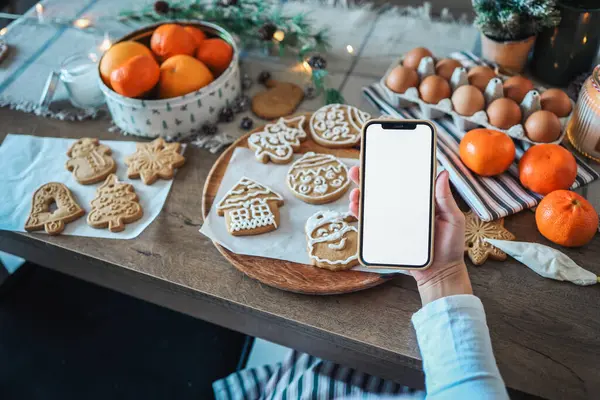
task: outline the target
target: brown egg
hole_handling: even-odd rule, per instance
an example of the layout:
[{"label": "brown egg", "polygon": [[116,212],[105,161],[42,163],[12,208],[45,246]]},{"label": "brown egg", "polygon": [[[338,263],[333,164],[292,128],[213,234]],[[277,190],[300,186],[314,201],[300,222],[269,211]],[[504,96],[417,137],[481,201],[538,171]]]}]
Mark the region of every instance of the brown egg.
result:
[{"label": "brown egg", "polygon": [[512,99],[520,104],[525,96],[529,91],[534,89],[533,83],[528,79],[521,76],[514,76],[503,82],[504,96]]},{"label": "brown egg", "polygon": [[455,69],[463,65],[457,60],[449,58],[445,58],[437,62],[435,66],[436,74],[440,76],[449,81]]},{"label": "brown egg", "polygon": [[477,87],[480,91],[484,92],[486,87],[490,80],[496,77],[496,75],[492,69],[486,66],[477,66],[472,68],[468,72],[468,78],[469,84]]},{"label": "brown egg", "polygon": [[552,112],[544,110],[540,110],[531,114],[527,119],[524,126],[527,137],[535,142],[547,143],[557,140],[561,133],[561,126],[559,118]]},{"label": "brown egg", "polygon": [[457,88],[452,95],[451,99],[454,109],[458,114],[466,116],[471,116],[477,112],[484,109],[485,105],[485,100],[481,91],[474,86],[470,85],[464,85]]},{"label": "brown egg", "polygon": [[422,47],[418,47],[411,50],[405,54],[402,65],[405,67],[414,69],[415,70],[417,69],[422,58],[428,56],[433,58],[433,54],[427,49]]},{"label": "brown egg", "polygon": [[437,104],[442,99],[450,97],[451,93],[451,89],[449,84],[446,80],[439,76],[435,75],[430,75],[424,79],[421,83],[419,87],[419,92],[421,99],[427,103],[433,104]]},{"label": "brown egg", "polygon": [[559,89],[550,89],[543,92],[540,97],[542,109],[554,113],[557,117],[561,118],[566,117],[570,113],[572,109],[572,105],[570,100],[566,93]]},{"label": "brown egg", "polygon": [[408,88],[417,86],[419,79],[417,72],[415,70],[401,66],[397,66],[390,72],[386,80],[386,84],[388,88],[397,93],[404,93]]},{"label": "brown egg", "polygon": [[494,126],[501,129],[507,129],[514,125],[521,123],[522,114],[518,104],[514,100],[507,98],[500,98],[493,101],[487,108],[488,120]]}]

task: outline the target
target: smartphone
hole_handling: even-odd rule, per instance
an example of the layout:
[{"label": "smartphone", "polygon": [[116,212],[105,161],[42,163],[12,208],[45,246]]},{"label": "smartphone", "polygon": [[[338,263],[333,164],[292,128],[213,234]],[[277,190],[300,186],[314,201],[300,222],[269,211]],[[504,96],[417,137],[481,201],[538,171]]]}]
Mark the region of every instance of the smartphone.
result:
[{"label": "smartphone", "polygon": [[359,212],[359,261],[364,267],[406,269],[425,269],[429,267],[433,259],[434,218],[435,214],[434,185],[436,174],[436,129],[432,123],[424,120],[369,120],[363,128],[361,152],[361,194]]}]

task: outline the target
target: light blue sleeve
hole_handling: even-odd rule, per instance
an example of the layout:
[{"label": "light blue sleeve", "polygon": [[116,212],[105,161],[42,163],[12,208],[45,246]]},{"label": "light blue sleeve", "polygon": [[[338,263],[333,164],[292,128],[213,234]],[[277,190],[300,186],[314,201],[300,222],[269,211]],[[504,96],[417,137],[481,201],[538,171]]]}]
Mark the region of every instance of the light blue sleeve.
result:
[{"label": "light blue sleeve", "polygon": [[412,319],[422,357],[426,381],[427,399],[435,400],[446,399],[509,399],[504,383],[497,367],[493,353],[483,305],[479,299],[472,295],[457,295],[439,299],[427,305],[413,315]]}]

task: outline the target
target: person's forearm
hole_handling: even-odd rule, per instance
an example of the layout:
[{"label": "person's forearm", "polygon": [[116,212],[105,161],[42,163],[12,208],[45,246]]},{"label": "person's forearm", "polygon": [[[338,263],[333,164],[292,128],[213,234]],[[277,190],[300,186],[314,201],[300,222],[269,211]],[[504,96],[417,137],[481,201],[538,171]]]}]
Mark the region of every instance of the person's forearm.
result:
[{"label": "person's forearm", "polygon": [[460,265],[454,265],[445,269],[427,281],[417,283],[423,306],[438,299],[449,296],[464,294],[473,294],[470,279],[465,265],[463,263]]}]

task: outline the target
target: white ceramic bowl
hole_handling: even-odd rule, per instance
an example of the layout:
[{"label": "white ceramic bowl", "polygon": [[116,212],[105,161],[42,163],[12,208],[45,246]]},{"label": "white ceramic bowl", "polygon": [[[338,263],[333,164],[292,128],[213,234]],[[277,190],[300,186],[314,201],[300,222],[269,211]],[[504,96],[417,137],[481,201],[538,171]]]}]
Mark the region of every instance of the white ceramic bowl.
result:
[{"label": "white ceramic bowl", "polygon": [[204,123],[215,123],[218,119],[219,112],[224,106],[232,105],[241,92],[239,62],[239,52],[232,36],[224,29],[214,24],[206,22],[172,21],[148,26],[130,33],[118,41],[135,40],[148,45],[153,31],[159,26],[165,23],[177,23],[183,25],[191,25],[202,29],[208,36],[221,38],[229,43],[233,49],[233,57],[229,66],[218,78],[202,89],[182,96],[167,99],[155,100],[144,100],[125,97],[117,93],[105,85],[98,72],[99,84],[114,122],[121,130],[129,134],[152,138],[161,136],[176,139],[180,139],[198,132]]}]

